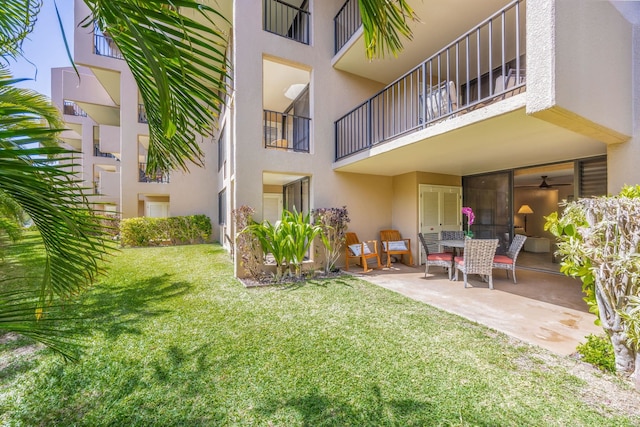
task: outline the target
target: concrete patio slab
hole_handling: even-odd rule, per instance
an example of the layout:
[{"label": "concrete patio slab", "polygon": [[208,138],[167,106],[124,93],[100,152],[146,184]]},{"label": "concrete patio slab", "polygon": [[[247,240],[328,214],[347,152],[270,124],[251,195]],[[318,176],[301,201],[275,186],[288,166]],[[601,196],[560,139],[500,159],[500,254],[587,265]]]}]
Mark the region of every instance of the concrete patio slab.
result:
[{"label": "concrete patio slab", "polygon": [[378,269],[365,274],[357,269],[351,273],[372,283],[489,327],[534,345],[542,347],[561,355],[569,355],[574,353],[577,345],[586,341],[585,336],[592,334],[602,334],[604,330],[594,324],[595,316],[589,312],[586,304],[582,299],[581,282],[562,275],[517,269],[518,284],[507,278],[504,270],[495,270],[493,276],[494,290],[489,290],[488,285],[475,275],[470,276],[469,287],[465,289],[462,281],[449,281],[444,269],[431,267],[429,275],[425,278],[424,267],[409,267],[396,262],[391,268]]}]

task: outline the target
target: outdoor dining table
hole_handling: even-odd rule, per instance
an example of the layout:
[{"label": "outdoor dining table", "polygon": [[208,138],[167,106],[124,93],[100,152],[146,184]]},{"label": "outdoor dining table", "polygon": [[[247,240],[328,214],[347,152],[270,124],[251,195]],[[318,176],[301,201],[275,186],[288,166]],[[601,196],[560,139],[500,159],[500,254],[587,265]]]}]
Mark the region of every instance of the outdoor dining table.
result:
[{"label": "outdoor dining table", "polygon": [[457,255],[460,251],[456,249],[463,249],[464,247],[465,241],[464,239],[460,239],[458,240],[437,240],[436,242],[440,245],[445,247],[449,247],[454,249],[454,256],[458,256]]}]

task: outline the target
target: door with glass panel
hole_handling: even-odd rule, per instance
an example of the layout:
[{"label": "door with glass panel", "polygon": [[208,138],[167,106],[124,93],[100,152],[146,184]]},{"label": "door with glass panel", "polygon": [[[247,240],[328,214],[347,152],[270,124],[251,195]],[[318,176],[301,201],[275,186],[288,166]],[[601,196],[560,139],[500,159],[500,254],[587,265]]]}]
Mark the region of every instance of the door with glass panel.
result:
[{"label": "door with glass panel", "polygon": [[[419,230],[425,237],[428,243],[429,251],[436,252],[441,251],[436,242],[439,238],[441,231],[454,230],[461,230],[461,210],[462,188],[454,186],[419,185]],[[421,249],[420,261],[424,263],[424,253]]]}]

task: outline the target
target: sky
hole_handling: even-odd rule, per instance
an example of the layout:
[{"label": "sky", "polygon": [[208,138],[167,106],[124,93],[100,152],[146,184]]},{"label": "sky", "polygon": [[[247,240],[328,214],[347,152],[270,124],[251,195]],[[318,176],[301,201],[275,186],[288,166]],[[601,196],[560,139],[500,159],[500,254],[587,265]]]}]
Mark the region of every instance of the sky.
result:
[{"label": "sky", "polygon": [[28,78],[32,80],[19,84],[20,87],[29,88],[48,96],[51,94],[51,68],[58,67],[70,66],[71,64],[66,51],[62,34],[54,6],[57,4],[70,51],[73,55],[73,31],[74,27],[73,0],[45,0],[39,15],[34,30],[23,44],[24,58],[20,58],[16,61],[10,60],[9,65],[12,75],[16,78]]}]

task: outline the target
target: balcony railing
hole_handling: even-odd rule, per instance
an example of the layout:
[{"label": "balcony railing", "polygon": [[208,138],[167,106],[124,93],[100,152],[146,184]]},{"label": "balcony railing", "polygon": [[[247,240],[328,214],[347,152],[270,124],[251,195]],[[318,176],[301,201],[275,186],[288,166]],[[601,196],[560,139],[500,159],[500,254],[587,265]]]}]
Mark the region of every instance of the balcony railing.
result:
[{"label": "balcony railing", "polygon": [[63,114],[68,115],[76,116],[87,117],[87,113],[78,106],[75,102],[71,101],[64,100],[63,103]]},{"label": "balcony railing", "polygon": [[347,0],[334,18],[334,53],[337,53],[349,40],[362,24],[358,0]]},{"label": "balcony railing", "polygon": [[280,0],[263,0],[263,8],[264,30],[305,44],[309,44],[310,13],[308,11],[292,5]]},{"label": "balcony railing", "polygon": [[139,104],[138,107],[138,122],[141,123],[148,123],[148,119],[145,108],[144,104]]},{"label": "balcony railing", "polygon": [[115,157],[113,154],[100,151],[99,146],[99,141],[98,143],[94,143],[94,151],[93,153],[94,157],[112,158],[116,158]]},{"label": "balcony railing", "polygon": [[139,163],[139,182],[156,183],[170,183],[169,177],[170,179],[169,173],[159,171],[154,174],[147,174],[146,169],[148,163]]},{"label": "balcony railing", "polygon": [[266,110],[263,110],[263,139],[265,148],[274,148],[299,152],[309,152],[310,130],[310,123],[311,119],[303,117]]},{"label": "balcony railing", "polygon": [[96,55],[109,57],[117,59],[123,59],[122,54],[115,44],[112,38],[104,35],[95,33],[94,36],[94,52]]},{"label": "balcony railing", "polygon": [[448,118],[479,108],[525,90],[526,80],[524,49],[524,15],[521,11],[525,0],[515,0],[407,73],[403,76],[335,122],[336,160],[368,149],[375,145],[414,131],[419,130]]}]

